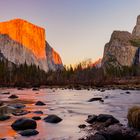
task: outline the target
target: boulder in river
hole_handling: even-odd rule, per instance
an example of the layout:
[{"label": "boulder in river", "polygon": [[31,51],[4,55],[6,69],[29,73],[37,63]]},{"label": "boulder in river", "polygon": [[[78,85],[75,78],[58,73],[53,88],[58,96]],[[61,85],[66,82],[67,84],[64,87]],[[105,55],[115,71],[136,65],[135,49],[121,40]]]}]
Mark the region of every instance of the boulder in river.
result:
[{"label": "boulder in river", "polygon": [[0,117],[0,121],[4,121],[10,119],[11,117],[7,115],[3,115],[1,116]]},{"label": "boulder in river", "polygon": [[32,113],[39,114],[43,114],[43,111],[35,111]]},{"label": "boulder in river", "polygon": [[18,96],[14,94],[10,95],[8,98],[14,99],[19,97]]},{"label": "boulder in river", "polygon": [[3,106],[4,102],[3,104],[3,101],[0,101],[0,106]]},{"label": "boulder in river", "polygon": [[58,123],[62,121],[62,119],[56,115],[51,114],[53,115],[49,115],[43,119],[45,120],[43,121],[50,123]]},{"label": "boulder in river", "polygon": [[90,124],[94,123],[97,119],[97,115],[89,115],[86,121],[86,122]]},{"label": "boulder in river", "polygon": [[34,120],[41,120],[41,117],[39,116],[35,116],[31,118]]},{"label": "boulder in river", "polygon": [[9,92],[4,92],[1,94],[9,95],[11,93]]},{"label": "boulder in river", "polygon": [[42,106],[47,105],[45,103],[41,101],[37,101],[35,105]]},{"label": "boulder in river", "polygon": [[11,127],[15,130],[21,130],[32,129],[36,129],[37,125],[36,121],[32,119],[26,118],[21,118],[12,123]]},{"label": "boulder in river", "polygon": [[106,114],[100,114],[97,116],[97,120],[95,121],[100,122],[105,122],[109,120],[111,120],[112,124],[117,123],[119,123],[119,120],[118,120],[114,117],[112,115]]},{"label": "boulder in river", "polygon": [[12,114],[16,116],[20,116],[25,115],[29,113],[30,113],[30,111],[24,110],[19,110],[12,113]]},{"label": "boulder in river", "polygon": [[88,102],[99,101],[103,100],[102,99],[101,97],[95,97],[90,99],[89,98]]},{"label": "boulder in river", "polygon": [[33,129],[26,129],[28,130],[24,130],[19,133],[19,134],[23,136],[27,136],[27,137],[39,134],[39,132],[37,130]]},{"label": "boulder in river", "polygon": [[16,104],[11,104],[8,106],[13,107],[17,109],[20,109],[26,107],[24,104],[20,103],[14,103]]}]

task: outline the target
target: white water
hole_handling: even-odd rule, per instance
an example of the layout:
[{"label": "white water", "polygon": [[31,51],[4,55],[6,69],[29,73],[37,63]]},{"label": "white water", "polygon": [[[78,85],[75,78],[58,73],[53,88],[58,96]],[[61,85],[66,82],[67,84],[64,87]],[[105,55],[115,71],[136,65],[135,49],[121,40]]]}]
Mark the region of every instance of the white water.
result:
[{"label": "white water", "polygon": [[[96,90],[72,90],[50,89],[41,89],[38,91],[33,91],[30,89],[19,90],[15,89],[0,89],[0,92],[6,91],[10,91],[11,94],[17,94],[19,97],[19,99],[25,99],[30,100],[35,102],[39,100],[45,102],[47,106],[35,106],[34,103],[30,104],[26,104],[26,109],[32,111],[41,110],[45,113],[41,117],[43,118],[47,116],[47,114],[55,114],[62,118],[64,120],[63,121],[57,124],[53,124],[45,123],[43,120],[37,121],[37,129],[39,132],[39,134],[35,136],[27,138],[26,137],[22,137],[16,132],[12,130],[10,125],[11,125],[14,120],[23,116],[18,117],[14,116],[12,116],[10,120],[0,122],[0,138],[6,137],[9,140],[17,139],[18,140],[75,140],[85,135],[85,132],[81,131],[78,127],[78,125],[85,123],[86,125],[85,121],[88,115],[95,114],[105,113],[112,114],[124,124],[127,124],[127,118],[126,120],[127,112],[128,108],[134,105],[140,105],[140,95],[139,91],[131,91],[130,90],[131,94],[126,94],[124,90],[106,90],[105,92],[101,92]],[[98,102],[100,101],[91,102],[87,102],[89,99],[94,97],[101,97],[105,98],[104,103]],[[6,95],[0,94],[0,100],[11,100],[7,98],[10,95]],[[28,117],[30,118],[33,116],[37,116],[36,114],[32,113],[28,114],[23,117]],[[108,98],[104,97],[108,96]],[[40,93],[38,94],[35,93]]]}]

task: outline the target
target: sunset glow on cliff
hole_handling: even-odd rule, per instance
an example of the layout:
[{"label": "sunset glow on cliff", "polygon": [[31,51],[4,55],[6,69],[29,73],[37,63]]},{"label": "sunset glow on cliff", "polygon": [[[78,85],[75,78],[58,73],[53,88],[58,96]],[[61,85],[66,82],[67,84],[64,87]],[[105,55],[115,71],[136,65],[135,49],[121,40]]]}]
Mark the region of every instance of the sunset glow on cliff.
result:
[{"label": "sunset glow on cliff", "polygon": [[14,19],[16,20],[7,21],[9,22],[4,22],[0,23],[0,34],[5,34],[9,35],[10,38],[16,41],[21,44],[28,49],[32,51],[35,56],[39,59],[46,58],[45,51],[45,30],[42,28],[34,25],[24,20],[18,19]]}]

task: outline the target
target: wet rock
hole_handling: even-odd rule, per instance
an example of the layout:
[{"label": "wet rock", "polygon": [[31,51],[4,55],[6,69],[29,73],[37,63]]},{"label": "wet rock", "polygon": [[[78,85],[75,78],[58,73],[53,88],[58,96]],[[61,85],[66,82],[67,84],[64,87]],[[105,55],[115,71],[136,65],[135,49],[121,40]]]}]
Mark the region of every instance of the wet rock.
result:
[{"label": "wet rock", "polygon": [[100,114],[97,116],[97,120],[95,121],[100,122],[105,122],[109,120],[113,123],[111,124],[115,123],[119,123],[119,120],[118,120],[111,115],[107,114]]},{"label": "wet rock", "polygon": [[11,117],[7,115],[2,115],[4,116],[0,116],[0,121],[4,121],[10,119]]},{"label": "wet rock", "polygon": [[9,94],[11,93],[9,92],[4,92],[2,94],[10,95]]},{"label": "wet rock", "polygon": [[124,92],[127,94],[132,94],[128,91]]},{"label": "wet rock", "polygon": [[42,106],[47,105],[45,103],[41,101],[37,101],[35,105]]},{"label": "wet rock", "polygon": [[87,120],[85,121],[90,124],[91,124],[97,120],[97,115],[89,115]]},{"label": "wet rock", "polygon": [[18,116],[26,115],[26,114],[30,113],[30,111],[24,110],[19,110],[17,111],[12,113],[13,115]]},{"label": "wet rock", "polygon": [[88,102],[99,101],[103,99],[100,97],[95,97],[90,99],[89,98]]},{"label": "wet rock", "polygon": [[99,102],[104,103],[104,100],[102,99],[100,100],[99,101]]},{"label": "wet rock", "polygon": [[62,121],[62,119],[56,115],[49,115],[43,119],[45,120],[43,121],[50,123],[58,123]]},{"label": "wet rock", "polygon": [[102,127],[102,128],[98,130],[97,129],[93,129],[89,130],[91,131],[89,134],[84,140],[136,140],[137,132],[133,129],[126,127],[125,127],[121,124],[116,124],[112,125],[109,125],[111,126],[104,128],[106,127]]},{"label": "wet rock", "polygon": [[85,140],[107,140],[104,136],[98,133],[95,133],[95,135],[91,135],[86,138]]},{"label": "wet rock", "polygon": [[19,103],[15,103],[17,104],[11,104],[8,106],[13,107],[17,109],[21,109],[27,106],[23,105],[25,104]]},{"label": "wet rock", "polygon": [[108,99],[110,97],[108,95],[104,97],[104,99]]},{"label": "wet rock", "polygon": [[21,130],[32,129],[36,129],[37,125],[36,121],[32,119],[26,118],[21,118],[12,123],[11,127],[15,130]]},{"label": "wet rock", "polygon": [[39,88],[34,88],[31,90],[35,91],[39,91]]},{"label": "wet rock", "polygon": [[103,89],[101,90],[99,91],[101,92],[105,92],[105,90]]},{"label": "wet rock", "polygon": [[17,90],[23,90],[23,88],[22,87],[18,87]]},{"label": "wet rock", "polygon": [[34,120],[41,120],[41,117],[39,116],[35,116],[31,118]]},{"label": "wet rock", "polygon": [[0,101],[0,106],[3,106],[4,105],[3,101]]},{"label": "wet rock", "polygon": [[121,125],[115,124],[116,125],[111,125],[105,130],[101,131],[102,135],[104,135],[107,139],[114,140],[133,140],[135,138],[136,134],[137,133],[133,130],[129,128],[125,128]]},{"label": "wet rock", "polygon": [[80,129],[83,129],[87,126],[84,124],[82,124],[78,126]]},{"label": "wet rock", "polygon": [[28,130],[21,131],[19,134],[23,136],[31,136],[39,134],[39,132],[37,130],[33,129],[26,129]]},{"label": "wet rock", "polygon": [[18,96],[14,94],[10,95],[8,98],[14,99],[19,97]]},{"label": "wet rock", "polygon": [[140,140],[140,134],[137,134],[135,138],[135,140]]},{"label": "wet rock", "polygon": [[43,114],[43,111],[35,111],[32,113],[39,114]]}]

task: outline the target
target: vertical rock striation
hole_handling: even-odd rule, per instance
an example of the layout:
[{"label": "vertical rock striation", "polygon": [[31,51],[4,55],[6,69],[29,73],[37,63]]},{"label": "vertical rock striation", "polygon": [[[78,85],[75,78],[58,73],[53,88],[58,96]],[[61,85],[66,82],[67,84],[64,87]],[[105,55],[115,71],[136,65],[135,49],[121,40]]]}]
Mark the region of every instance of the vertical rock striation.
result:
[{"label": "vertical rock striation", "polygon": [[140,46],[135,45],[139,43],[140,43],[140,16],[137,17],[137,22],[135,27],[134,28],[132,32],[132,34],[126,31],[115,31],[112,33],[110,41],[105,45],[104,49],[104,53],[102,61],[102,66],[104,67],[113,66],[117,67],[126,66],[139,65],[140,63],[140,50],[139,48]]}]

